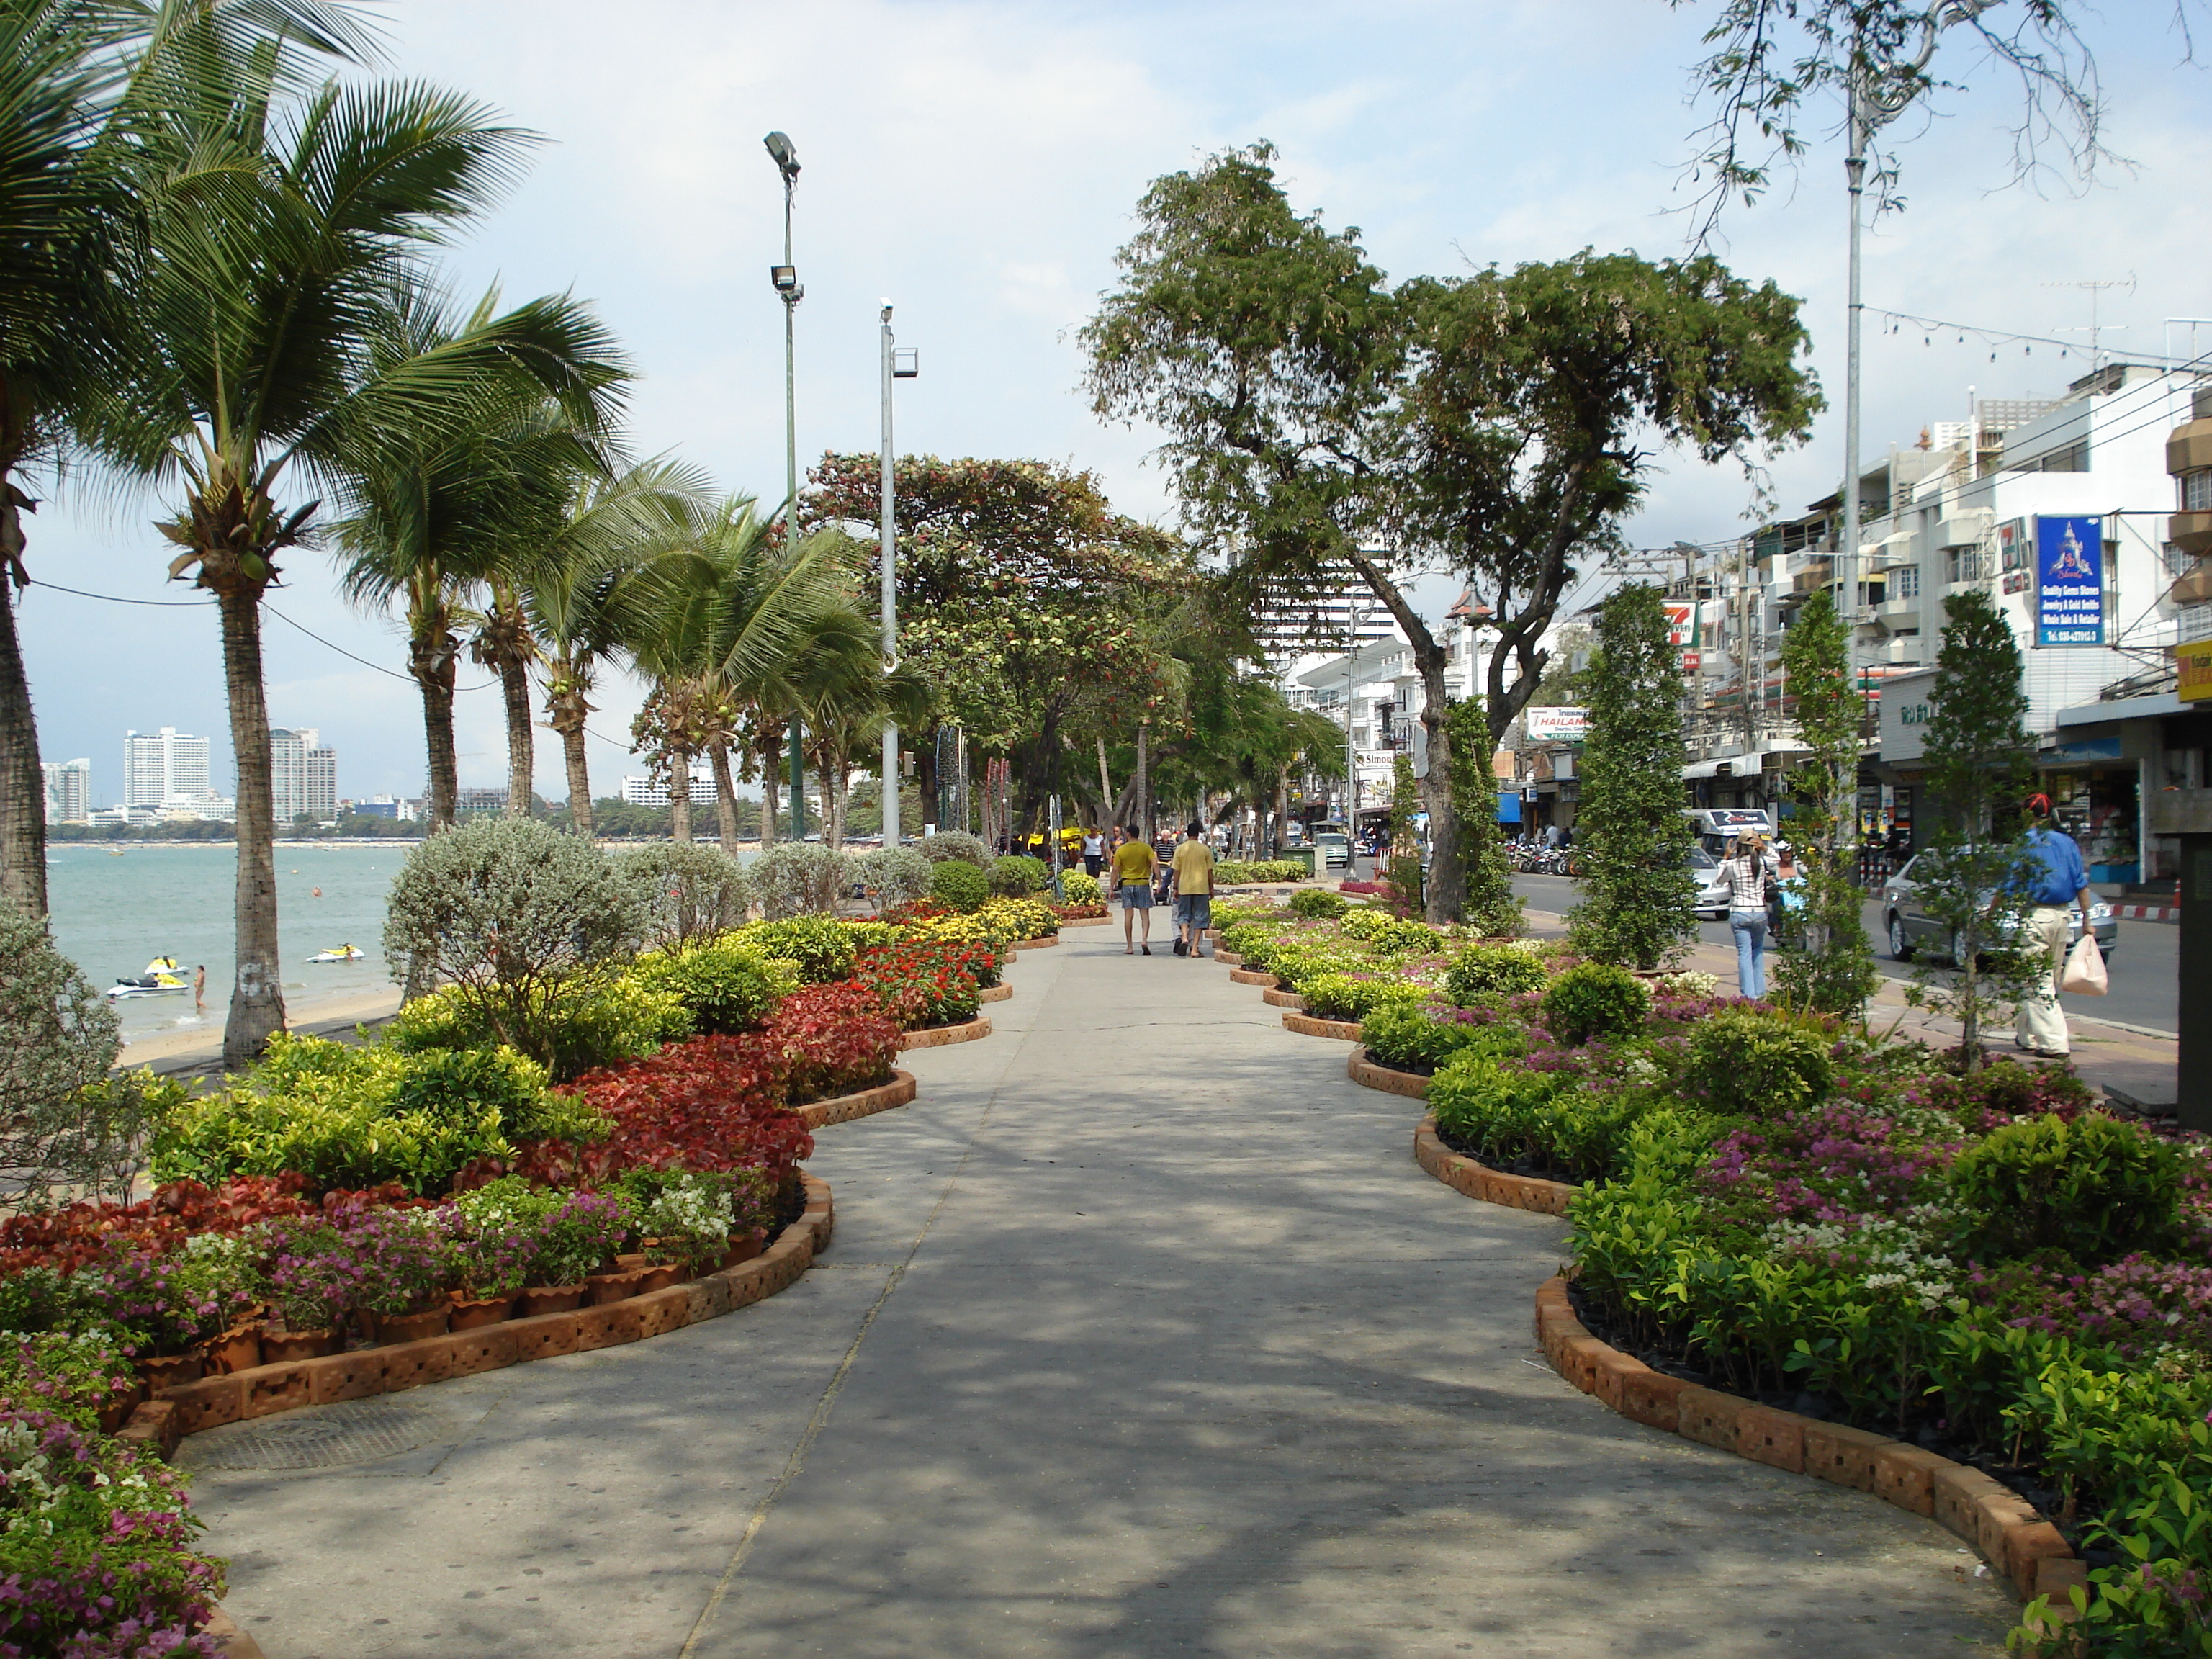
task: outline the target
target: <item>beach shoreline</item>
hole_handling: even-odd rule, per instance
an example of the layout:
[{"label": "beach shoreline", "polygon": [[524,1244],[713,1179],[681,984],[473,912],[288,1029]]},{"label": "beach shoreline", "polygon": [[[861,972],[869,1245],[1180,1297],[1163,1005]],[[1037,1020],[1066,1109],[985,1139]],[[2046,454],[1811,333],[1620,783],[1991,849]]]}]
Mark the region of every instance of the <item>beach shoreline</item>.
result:
[{"label": "beach shoreline", "polygon": [[[205,1025],[160,1031],[126,1042],[115,1064],[125,1069],[149,1066],[166,1067],[179,1060],[220,1060],[225,1007],[210,996]],[[287,1000],[287,1028],[296,1032],[312,1026],[340,1025],[388,1018],[398,1012],[401,1000],[398,987],[386,988]]]}]

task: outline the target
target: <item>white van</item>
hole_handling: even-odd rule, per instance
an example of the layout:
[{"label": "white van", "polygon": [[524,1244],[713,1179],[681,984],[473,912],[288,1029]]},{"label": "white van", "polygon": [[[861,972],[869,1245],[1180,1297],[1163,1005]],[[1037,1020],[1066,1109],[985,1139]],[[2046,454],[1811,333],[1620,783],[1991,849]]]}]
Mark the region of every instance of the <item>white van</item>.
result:
[{"label": "white van", "polygon": [[1771,842],[1775,836],[1774,821],[1768,810],[1753,808],[1684,809],[1698,834],[1699,845],[1716,860],[1724,857],[1729,842],[1747,830],[1758,830]]}]

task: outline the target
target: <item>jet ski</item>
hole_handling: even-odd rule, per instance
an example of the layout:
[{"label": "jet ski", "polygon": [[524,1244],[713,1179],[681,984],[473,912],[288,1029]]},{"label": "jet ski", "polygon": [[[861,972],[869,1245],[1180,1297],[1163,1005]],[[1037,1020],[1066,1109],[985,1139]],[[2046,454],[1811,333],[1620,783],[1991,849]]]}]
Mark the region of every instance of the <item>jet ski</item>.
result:
[{"label": "jet ski", "polygon": [[190,975],[171,957],[163,956],[154,958],[141,976],[118,979],[105,994],[111,1000],[189,993],[191,987]]},{"label": "jet ski", "polygon": [[312,964],[329,964],[365,959],[368,953],[349,943],[313,955],[306,960]]}]

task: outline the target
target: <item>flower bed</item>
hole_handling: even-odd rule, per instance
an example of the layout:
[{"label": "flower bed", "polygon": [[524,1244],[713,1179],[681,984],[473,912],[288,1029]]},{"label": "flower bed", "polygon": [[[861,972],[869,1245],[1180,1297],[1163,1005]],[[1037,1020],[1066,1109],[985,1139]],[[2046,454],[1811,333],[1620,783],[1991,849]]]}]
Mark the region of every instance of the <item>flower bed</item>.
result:
[{"label": "flower bed", "polygon": [[[1424,1164],[1465,1191],[1568,1213],[1576,1312],[1595,1336],[1658,1376],[1783,1417],[1901,1443],[2014,1491],[2054,1524],[2088,1570],[2061,1607],[2091,1653],[2212,1653],[2212,1523],[2203,1499],[2212,1492],[2212,1144],[2109,1114],[2064,1066],[1998,1060],[1962,1077],[1953,1057],[1713,994],[1709,976],[1638,977],[1568,956],[1444,938],[1439,974],[1416,942],[1380,931],[1353,911],[1339,921],[1276,912],[1230,921],[1223,944],[1306,994],[1369,1000],[1360,1022],[1365,1062],[1388,1078],[1425,1079],[1434,1130],[1416,1138]],[[1402,951],[1401,996],[1357,988],[1389,973],[1374,941]],[[2030,1604],[2019,1641],[2033,1644],[2051,1610]]]}]

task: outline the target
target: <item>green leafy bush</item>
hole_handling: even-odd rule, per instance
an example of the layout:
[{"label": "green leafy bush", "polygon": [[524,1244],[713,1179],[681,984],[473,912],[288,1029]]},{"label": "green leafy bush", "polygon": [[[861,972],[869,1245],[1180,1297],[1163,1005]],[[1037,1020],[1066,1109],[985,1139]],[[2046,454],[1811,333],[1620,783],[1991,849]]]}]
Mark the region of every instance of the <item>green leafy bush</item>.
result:
[{"label": "green leafy bush", "polygon": [[1578,1047],[1595,1038],[1615,1039],[1638,1031],[1650,1012],[1651,1000],[1648,989],[1629,970],[1605,963],[1583,962],[1552,980],[1541,1003],[1544,1024],[1561,1043]]},{"label": "green leafy bush", "polygon": [[930,894],[933,865],[916,849],[900,846],[875,848],[858,860],[860,878],[871,894],[879,912],[918,901]]},{"label": "green leafy bush", "polygon": [[963,860],[949,858],[937,863],[932,877],[931,896],[938,902],[960,912],[975,912],[990,895],[989,884],[981,868]]},{"label": "green leafy bush", "polygon": [[1723,1011],[1695,1023],[1690,1033],[1687,1060],[1678,1086],[1684,1096],[1717,1114],[1767,1118],[1796,1113],[1826,1098],[1833,1083],[1832,1038],[1818,1026],[1789,1015],[1745,1009]]},{"label": "green leafy bush", "polygon": [[1433,1073],[1454,1056],[1470,1048],[1483,1048],[1495,1054],[1511,1051],[1521,1045],[1517,1030],[1509,1026],[1477,1024],[1470,1021],[1437,1018],[1410,1001],[1389,1001],[1373,1008],[1361,1021],[1361,1041],[1373,1062],[1398,1070],[1422,1073]]},{"label": "green leafy bush", "polygon": [[1651,1104],[1650,1097],[1635,1090],[1597,1091],[1565,1086],[1559,1073],[1534,1072],[1482,1046],[1472,1045],[1442,1065],[1431,1082],[1428,1099],[1440,1129],[1483,1162],[1509,1168],[1525,1161],[1559,1178],[1604,1180],[1619,1173],[1627,1163],[1633,1131]]},{"label": "green leafy bush", "polygon": [[987,877],[990,891],[995,895],[1011,897],[1025,897],[1043,890],[1049,884],[1049,868],[1042,860],[1024,855],[1015,854],[998,858],[988,867]]},{"label": "green leafy bush", "polygon": [[1456,1006],[1468,1007],[1544,988],[1549,979],[1541,962],[1533,952],[1511,945],[1474,944],[1455,955],[1445,971],[1445,993]]},{"label": "green leafy bush", "polygon": [[915,848],[933,865],[956,860],[969,864],[981,872],[992,862],[992,854],[983,842],[975,836],[958,831],[945,831],[922,838]]},{"label": "green leafy bush", "polygon": [[82,1186],[106,1187],[114,1182],[106,1134],[88,1137],[80,1097],[103,1088],[120,1048],[118,1014],[73,964],[54,948],[43,920],[25,915],[10,903],[0,902],[0,1029],[9,1035],[0,1044],[0,1164],[9,1171],[11,1204],[40,1209],[60,1190]]},{"label": "green leafy bush", "polygon": [[2040,1249],[2063,1250],[2086,1264],[2107,1261],[2158,1242],[2172,1231],[2181,1188],[2180,1162],[2171,1145],[2129,1123],[2093,1111],[2069,1122],[2056,1114],[2031,1117],[1997,1128],[1960,1158],[1952,1173],[1954,1192],[1980,1217],[1972,1227],[1976,1246],[1990,1255],[2018,1255]]},{"label": "green leafy bush", "polygon": [[1381,908],[1370,906],[1351,908],[1339,919],[1338,928],[1346,937],[1363,942],[1378,955],[1431,954],[1441,950],[1443,941],[1441,932],[1424,922],[1397,917]]},{"label": "green leafy bush", "polygon": [[[578,973],[531,988],[528,1021],[543,1037],[547,1072],[554,1083],[568,1082],[590,1069],[650,1054],[664,1044],[694,1035],[693,1017],[678,992],[649,987],[634,975],[600,969]],[[383,1044],[407,1053],[495,1046],[501,1038],[483,1002],[452,986],[407,1002],[380,1035]]]},{"label": "green leafy bush", "polygon": [[[805,972],[780,939],[767,936],[773,929],[806,926],[803,923],[763,923],[685,947],[649,953],[636,959],[629,976],[647,993],[676,997],[689,1014],[693,1035],[718,1035],[758,1028],[768,1020],[782,998],[799,988]],[[817,924],[839,935],[844,969],[850,971],[852,941],[839,924],[825,920]]]},{"label": "green leafy bush", "polygon": [[752,896],[750,885],[736,860],[715,847],[701,842],[670,842],[626,850],[615,855],[615,868],[635,894],[644,918],[643,938],[649,944],[687,943],[744,925]]},{"label": "green leafy bush", "polygon": [[994,896],[976,908],[975,918],[988,924],[1006,943],[1056,936],[1060,920],[1057,913],[1047,903],[1036,898]]},{"label": "green leafy bush", "polygon": [[1351,908],[1350,902],[1340,893],[1328,889],[1315,888],[1302,890],[1291,896],[1289,903],[1290,911],[1300,916],[1316,920],[1333,920],[1344,915]]},{"label": "green leafy bush", "polygon": [[795,964],[802,981],[811,985],[844,980],[851,975],[858,939],[853,926],[826,916],[805,916],[752,924],[730,937],[763,955],[785,959]]},{"label": "green leafy bush", "polygon": [[858,861],[825,845],[803,842],[780,842],[765,849],[747,872],[766,918],[778,920],[811,914],[833,915],[838,902],[860,883]]},{"label": "green leafy bush", "polygon": [[1224,860],[1217,862],[1214,872],[1217,882],[1223,884],[1272,884],[1290,883],[1306,879],[1310,873],[1304,861],[1285,860]]},{"label": "green leafy bush", "polygon": [[1103,889],[1098,880],[1083,871],[1073,871],[1063,873],[1062,889],[1066,902],[1072,905],[1085,906],[1103,902]]},{"label": "green leafy bush", "polygon": [[1389,1006],[1418,1006],[1428,999],[1425,988],[1394,980],[1354,977],[1344,973],[1319,974],[1300,986],[1308,1012],[1316,1018],[1343,1021],[1359,1021],[1375,1010]]}]

